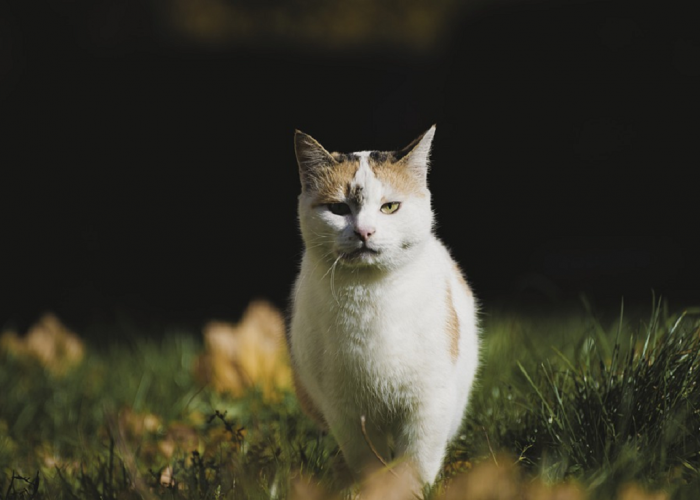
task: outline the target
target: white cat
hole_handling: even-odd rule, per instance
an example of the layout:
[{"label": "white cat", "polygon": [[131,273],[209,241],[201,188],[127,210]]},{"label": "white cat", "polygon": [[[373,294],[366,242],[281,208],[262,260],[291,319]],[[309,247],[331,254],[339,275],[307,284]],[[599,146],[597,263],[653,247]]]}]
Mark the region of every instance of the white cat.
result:
[{"label": "white cat", "polygon": [[380,465],[379,457],[388,461],[393,456],[409,464],[421,483],[433,483],[442,465],[447,445],[460,426],[479,361],[479,341],[475,303],[472,292],[447,250],[433,233],[433,215],[427,181],[429,154],[435,130],[434,126],[399,152],[366,151],[348,154],[329,153],[309,135],[296,131],[295,146],[302,188],[297,207],[305,250],[293,294],[292,318],[288,338],[298,396],[306,412],[334,435],[355,478],[361,480]]}]

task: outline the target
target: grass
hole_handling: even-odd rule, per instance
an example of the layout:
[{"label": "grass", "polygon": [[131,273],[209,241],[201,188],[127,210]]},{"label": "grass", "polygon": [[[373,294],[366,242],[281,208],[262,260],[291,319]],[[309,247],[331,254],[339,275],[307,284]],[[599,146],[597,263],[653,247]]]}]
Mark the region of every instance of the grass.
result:
[{"label": "grass", "polygon": [[[118,499],[133,498],[215,499],[336,498],[335,469],[340,459],[334,439],[319,432],[303,414],[288,384],[278,382],[272,387],[248,382],[247,388],[227,391],[197,372],[197,361],[210,346],[194,333],[169,333],[160,340],[144,339],[101,347],[87,345],[79,361],[61,361],[62,350],[56,349],[54,362],[29,353],[16,340],[0,342],[0,499],[58,498]],[[531,317],[496,310],[484,314],[484,365],[459,438],[450,449],[441,479],[425,496],[436,499],[523,498],[601,499],[696,498],[700,487],[700,310],[671,313],[658,301],[646,318],[626,313],[613,320],[602,320],[592,312]]]}]

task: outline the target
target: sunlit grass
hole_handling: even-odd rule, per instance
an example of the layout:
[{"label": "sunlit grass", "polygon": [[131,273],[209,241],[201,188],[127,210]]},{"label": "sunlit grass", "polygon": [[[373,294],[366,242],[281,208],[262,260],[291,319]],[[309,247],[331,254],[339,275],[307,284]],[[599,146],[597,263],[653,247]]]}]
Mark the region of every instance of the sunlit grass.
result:
[{"label": "sunlit grass", "polygon": [[[19,335],[0,346],[0,498],[329,498],[338,496],[337,473],[341,459],[332,437],[320,433],[301,411],[287,381],[289,374],[284,356],[275,359],[279,370],[268,367],[252,377],[249,360],[256,355],[252,331],[269,329],[260,351],[270,353],[269,339],[280,334],[279,317],[264,308],[264,315],[248,314],[242,324],[225,326],[248,361],[226,358],[235,371],[202,372],[202,362],[213,363],[213,349],[221,351],[222,345],[203,341],[197,332],[166,333],[161,340],[144,339],[98,348],[86,345],[81,361],[59,371],[60,357],[45,361],[18,344]],[[602,321],[592,312],[531,316],[488,310],[483,316],[484,338],[483,367],[460,438],[451,447],[441,479],[426,496],[439,499],[520,498],[600,499],[695,498],[700,486],[700,323],[695,309],[671,315],[659,302],[643,317],[622,313],[618,319]],[[232,377],[234,372],[241,376],[231,386],[211,377]]]}]

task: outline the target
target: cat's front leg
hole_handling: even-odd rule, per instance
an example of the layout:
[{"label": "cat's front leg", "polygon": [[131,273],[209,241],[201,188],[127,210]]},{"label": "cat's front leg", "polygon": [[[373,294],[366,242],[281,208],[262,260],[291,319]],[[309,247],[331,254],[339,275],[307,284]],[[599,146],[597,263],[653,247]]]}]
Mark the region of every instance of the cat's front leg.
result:
[{"label": "cat's front leg", "polygon": [[346,462],[353,476],[356,481],[363,481],[384,466],[381,462],[390,460],[390,450],[386,432],[370,420],[361,415],[339,415],[328,415],[332,433],[336,439]]},{"label": "cat's front leg", "polygon": [[392,461],[387,428],[378,426],[366,419],[363,426],[362,416],[344,420],[344,428],[335,432],[346,463],[355,482],[359,484],[359,498],[380,498],[384,500],[414,500],[422,497],[423,483],[419,481],[414,463],[401,457],[396,460]]},{"label": "cat's front leg", "polygon": [[409,416],[398,433],[396,447],[397,455],[404,457],[411,466],[421,484],[433,484],[441,468],[449,440],[450,424],[449,418],[450,414],[446,405],[435,404],[424,406]]}]

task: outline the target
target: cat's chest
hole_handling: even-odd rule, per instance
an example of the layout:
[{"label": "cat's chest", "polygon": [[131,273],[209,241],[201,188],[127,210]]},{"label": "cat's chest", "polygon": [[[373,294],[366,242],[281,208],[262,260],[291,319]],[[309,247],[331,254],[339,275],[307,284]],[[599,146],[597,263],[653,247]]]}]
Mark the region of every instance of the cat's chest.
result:
[{"label": "cat's chest", "polygon": [[411,408],[420,396],[418,389],[421,373],[417,368],[424,363],[426,350],[430,348],[429,314],[413,315],[410,309],[416,310],[417,304],[411,304],[398,290],[376,289],[365,286],[355,286],[336,290],[337,301],[330,309],[330,321],[322,327],[326,347],[322,362],[324,374],[321,378],[326,392],[340,388],[337,398],[356,408],[392,414]]},{"label": "cat's chest", "polygon": [[328,309],[329,313],[328,323],[323,326],[326,338],[334,358],[342,362],[337,365],[338,369],[355,372],[357,376],[377,377],[383,374],[394,376],[423,353],[429,340],[431,324],[435,322],[432,316],[437,307],[432,303],[435,299],[428,294],[423,295],[399,286],[388,287],[365,285],[354,285],[339,288]]},{"label": "cat's chest", "polygon": [[391,333],[395,326],[399,327],[406,312],[415,307],[416,293],[406,286],[397,283],[379,284],[352,283],[345,285],[339,286],[327,301],[327,308],[334,323],[343,333],[342,338],[350,337],[359,341],[368,340],[374,337],[373,333],[385,332],[385,336]]}]

